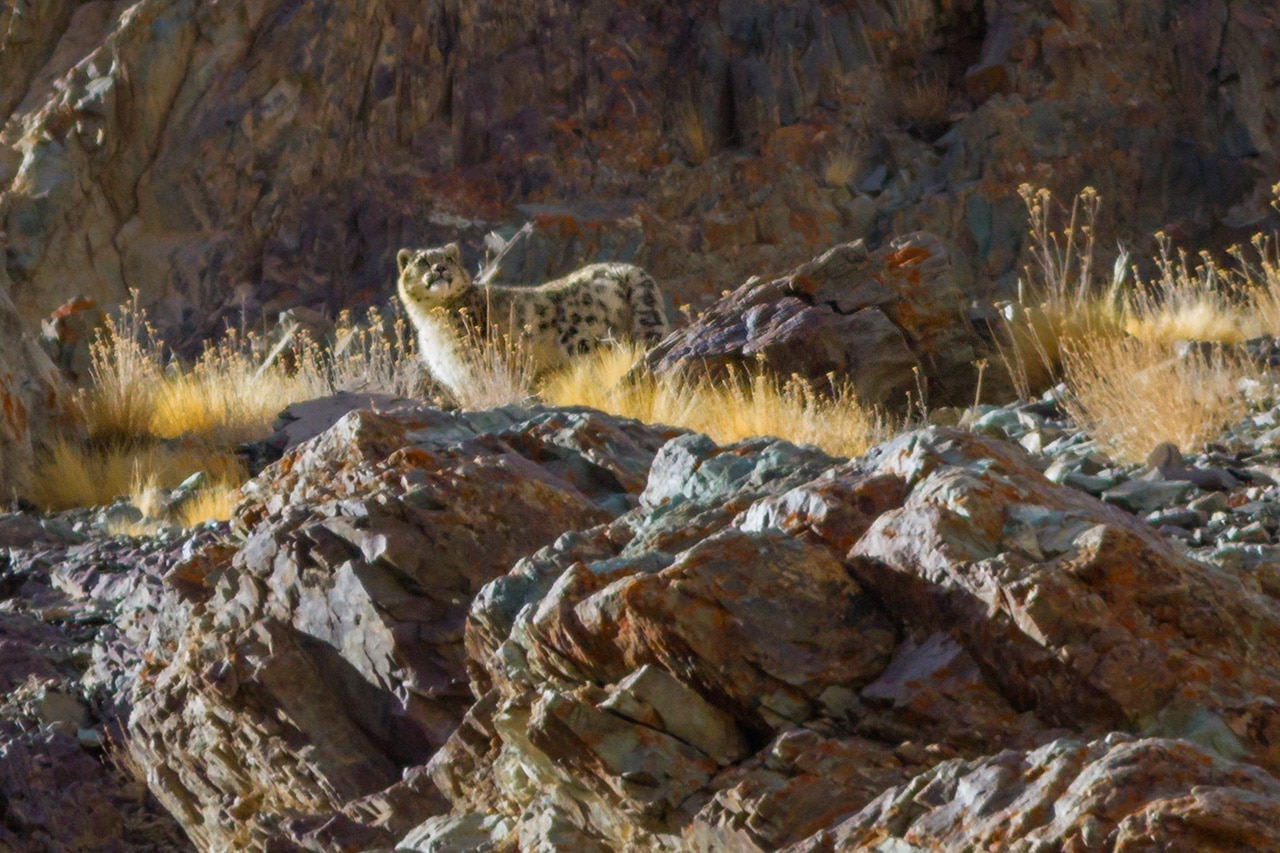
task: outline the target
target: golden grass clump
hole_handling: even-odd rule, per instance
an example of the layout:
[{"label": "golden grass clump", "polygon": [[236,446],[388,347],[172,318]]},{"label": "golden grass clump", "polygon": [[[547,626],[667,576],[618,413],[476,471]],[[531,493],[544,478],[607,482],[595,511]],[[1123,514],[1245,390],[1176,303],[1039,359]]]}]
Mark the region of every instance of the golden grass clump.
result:
[{"label": "golden grass clump", "polygon": [[857,176],[862,163],[863,156],[860,145],[853,148],[843,148],[831,152],[823,162],[822,175],[824,183],[831,187],[847,187]]},{"label": "golden grass clump", "polygon": [[1129,254],[1122,249],[1107,280],[1094,267],[1095,244],[1094,229],[1101,198],[1088,186],[1073,201],[1066,226],[1059,232],[1052,225],[1050,192],[1025,185],[1019,188],[1029,212],[1033,265],[1019,285],[1018,300],[1004,307],[1005,341],[999,352],[1021,396],[1026,397],[1061,378],[1063,354],[1068,348],[1084,354],[1098,342],[1131,336],[1172,354],[1175,342],[1189,340],[1234,344],[1267,333],[1280,334],[1280,270],[1272,244],[1261,236],[1254,241],[1258,260],[1251,260],[1238,248],[1231,251],[1238,264],[1228,269],[1203,251],[1194,264],[1185,252],[1175,252],[1165,234],[1155,234],[1160,250],[1154,261],[1159,274],[1152,280],[1141,280],[1129,265]]},{"label": "golden grass clump", "polygon": [[1200,253],[1201,263],[1192,266],[1185,252],[1174,253],[1167,235],[1156,233],[1161,252],[1156,260],[1159,278],[1134,291],[1126,301],[1125,331],[1137,338],[1169,346],[1180,340],[1195,340],[1233,344],[1257,336],[1263,332],[1263,324],[1251,297],[1258,295],[1242,276],[1219,265],[1206,253]]},{"label": "golden grass clump", "polygon": [[[47,443],[27,498],[46,511],[102,505],[126,495],[154,521],[187,526],[213,518],[226,519],[248,474],[232,452],[237,444],[266,438],[278,413],[289,404],[342,390],[366,390],[408,395],[416,388],[421,372],[406,319],[396,311],[389,319],[372,310],[360,325],[345,314],[338,319],[333,348],[326,348],[299,332],[273,347],[265,336],[231,332],[221,342],[208,346],[192,366],[164,362],[164,347],[148,323],[135,294],[91,346],[91,386],[79,398],[83,442],[64,435]],[[176,507],[161,507],[155,496],[175,487],[196,472],[203,472],[208,480]]]},{"label": "golden grass clump", "polygon": [[468,326],[466,337],[467,341],[459,355],[461,371],[467,380],[450,389],[459,408],[472,411],[509,405],[527,404],[534,398],[538,372],[533,354],[522,347],[519,340],[492,330],[487,334],[482,334],[475,328]]},{"label": "golden grass clump", "polygon": [[1135,464],[1143,461],[1155,445],[1168,440],[1184,450],[1197,450],[1220,434],[1222,429],[1246,415],[1249,403],[1241,389],[1245,381],[1258,379],[1258,370],[1251,363],[1218,353],[1207,355],[1194,350],[1181,357],[1173,355],[1163,342],[1132,337],[1103,337],[1066,350],[1064,357],[1064,376],[1071,393],[1064,402],[1071,417],[1093,437],[1108,447],[1117,460]]},{"label": "golden grass clump", "polygon": [[658,377],[647,374],[627,376],[644,352],[640,346],[629,344],[598,349],[550,378],[541,390],[541,398],[553,405],[582,405],[651,423],[663,423],[704,433],[722,445],[753,436],[775,436],[797,443],[812,444],[836,456],[856,456],[891,435],[888,423],[880,414],[862,406],[848,387],[840,388],[830,397],[819,394],[799,379],[783,382],[762,373],[730,381],[692,380],[675,374]]},{"label": "golden grass clump", "polygon": [[59,437],[48,444],[28,499],[48,511],[59,511],[77,507],[106,505],[122,495],[140,495],[148,488],[173,489],[197,471],[204,471],[213,484],[237,488],[247,479],[247,472],[232,453],[198,445],[175,447],[162,444],[101,446],[87,445]]},{"label": "golden grass clump", "polygon": [[1020,279],[1018,298],[1003,311],[1005,343],[998,345],[999,357],[1020,397],[1026,399],[1054,383],[1060,374],[1063,352],[1088,340],[1108,339],[1125,335],[1125,312],[1121,295],[1127,273],[1127,257],[1123,253],[1114,268],[1110,284],[1103,289],[1095,279],[1094,263],[1095,235],[1094,228],[1101,199],[1093,188],[1087,187],[1074,198],[1066,226],[1060,232],[1054,228],[1052,212],[1053,202],[1049,190],[1024,184],[1018,189],[1028,209],[1033,263],[1025,279]]}]

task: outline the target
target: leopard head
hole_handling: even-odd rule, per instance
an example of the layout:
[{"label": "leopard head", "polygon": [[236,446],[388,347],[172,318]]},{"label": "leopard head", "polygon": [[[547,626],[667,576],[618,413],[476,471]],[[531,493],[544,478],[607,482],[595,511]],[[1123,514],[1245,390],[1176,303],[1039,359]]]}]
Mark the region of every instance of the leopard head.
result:
[{"label": "leopard head", "polygon": [[403,248],[396,254],[399,273],[398,289],[404,302],[428,309],[448,305],[459,297],[471,284],[471,279],[461,262],[459,247],[455,242],[442,247],[412,250]]}]

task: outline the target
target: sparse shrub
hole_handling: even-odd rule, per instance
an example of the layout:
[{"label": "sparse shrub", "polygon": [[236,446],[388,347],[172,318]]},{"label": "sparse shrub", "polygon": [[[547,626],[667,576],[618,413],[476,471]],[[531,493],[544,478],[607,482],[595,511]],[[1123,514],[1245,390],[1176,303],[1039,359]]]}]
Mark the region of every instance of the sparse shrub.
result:
[{"label": "sparse shrub", "polygon": [[1064,353],[1065,378],[1071,393],[1065,401],[1068,412],[1081,427],[1111,450],[1115,459],[1139,464],[1158,443],[1168,440],[1184,450],[1197,450],[1246,413],[1249,404],[1241,388],[1244,381],[1257,379],[1257,370],[1249,363],[1219,351],[1207,355],[1195,349],[1178,358],[1162,340],[1131,337],[1102,337],[1075,343]]}]

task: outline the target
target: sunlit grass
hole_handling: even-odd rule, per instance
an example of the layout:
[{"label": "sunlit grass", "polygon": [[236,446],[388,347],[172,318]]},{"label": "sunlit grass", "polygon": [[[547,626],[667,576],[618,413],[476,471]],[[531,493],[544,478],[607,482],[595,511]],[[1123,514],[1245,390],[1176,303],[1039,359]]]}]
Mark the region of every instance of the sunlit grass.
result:
[{"label": "sunlit grass", "polygon": [[204,471],[212,483],[238,488],[247,478],[247,471],[232,453],[205,446],[173,447],[161,444],[142,446],[94,446],[59,438],[50,443],[38,464],[29,500],[48,511],[59,511],[72,508],[107,505],[121,496],[141,495],[149,488],[173,489],[197,471]]},{"label": "sunlit grass", "polygon": [[1064,374],[1070,393],[1064,402],[1072,418],[1090,435],[1107,447],[1118,461],[1141,463],[1156,445],[1168,441],[1187,451],[1198,451],[1229,425],[1245,415],[1249,406],[1241,382],[1257,379],[1258,371],[1248,361],[1219,354],[1205,355],[1197,350],[1175,357],[1161,341],[1126,337],[1093,340],[1064,354]]},{"label": "sunlit grass", "polygon": [[[38,460],[35,481],[25,497],[46,511],[103,505],[125,495],[148,516],[145,522],[186,525],[227,516],[247,473],[233,452],[237,444],[266,438],[278,413],[290,404],[342,390],[379,391],[408,396],[422,379],[407,322],[398,312],[386,317],[372,310],[360,324],[343,314],[337,324],[332,348],[301,335],[273,343],[263,335],[231,333],[218,343],[207,347],[194,364],[165,363],[164,346],[148,324],[134,297],[108,325],[91,347],[92,386],[79,395],[79,436],[63,435],[48,441]],[[208,481],[181,504],[159,513],[156,497],[202,471]]]},{"label": "sunlit grass", "polygon": [[839,388],[831,395],[819,394],[801,380],[784,381],[762,374],[721,381],[690,379],[678,373],[657,377],[641,371],[631,372],[644,350],[634,345],[620,345],[602,349],[576,360],[570,367],[552,377],[541,391],[541,398],[552,405],[582,405],[651,423],[660,423],[692,429],[725,445],[751,436],[774,436],[798,443],[815,445],[833,455],[857,456],[892,433],[886,418],[862,406],[849,388]]},{"label": "sunlit grass", "polygon": [[1179,341],[1199,341],[1230,346],[1280,326],[1280,293],[1280,271],[1267,241],[1254,241],[1258,259],[1252,264],[1237,250],[1237,266],[1228,269],[1204,253],[1193,263],[1185,253],[1175,252],[1164,234],[1156,234],[1160,247],[1154,280],[1140,280],[1123,250],[1107,278],[1094,269],[1094,228],[1100,200],[1090,187],[1078,194],[1061,231],[1053,227],[1049,192],[1021,187],[1028,208],[1034,261],[1017,301],[1005,307],[1005,337],[999,351],[1023,399],[1058,381],[1065,381],[1069,391],[1065,404],[1074,420],[1122,461],[1141,462],[1155,445],[1168,440],[1186,450],[1197,449],[1246,412],[1249,405],[1240,389],[1243,381],[1257,379],[1260,371],[1242,356],[1223,349],[1208,355],[1194,347],[1179,356]]}]

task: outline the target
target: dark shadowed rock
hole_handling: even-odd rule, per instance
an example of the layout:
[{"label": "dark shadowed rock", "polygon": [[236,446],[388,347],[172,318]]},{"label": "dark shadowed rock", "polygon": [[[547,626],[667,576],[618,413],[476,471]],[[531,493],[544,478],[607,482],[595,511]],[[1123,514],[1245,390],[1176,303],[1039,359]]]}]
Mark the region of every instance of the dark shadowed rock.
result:
[{"label": "dark shadowed rock", "polygon": [[1280,172],[1272,128],[1280,107],[1271,77],[1280,27],[1268,2],[1152,0],[1098,8],[1017,4],[863,2],[578,4],[571,8],[530,0],[490,0],[458,6],[402,0],[346,2],[135,0],[124,15],[116,3],[47,0],[0,6],[0,222],[13,300],[30,325],[82,293],[108,306],[137,289],[173,345],[196,345],[207,330],[302,304],[333,309],[388,295],[397,247],[463,240],[472,263],[487,231],[533,222],[543,237],[503,267],[521,279],[540,277],[592,260],[636,258],[682,299],[704,306],[720,291],[753,275],[775,276],[832,244],[928,230],[952,251],[957,281],[966,293],[1013,285],[1025,261],[1025,211],[1016,189],[1025,180],[1049,182],[1061,196],[1092,183],[1108,202],[1097,245],[1144,239],[1153,232],[1239,241],[1241,229],[1267,230],[1271,186]]},{"label": "dark shadowed rock", "polygon": [[[15,308],[9,294],[9,281],[3,266],[0,262],[0,494],[6,500],[24,491],[28,485],[35,458],[34,443],[47,435],[52,424],[69,423],[70,397],[62,379]],[[0,232],[0,248],[4,245]]]}]

